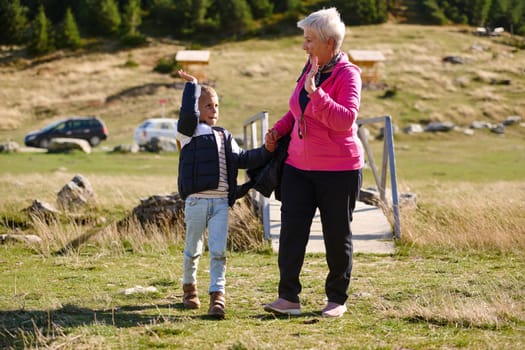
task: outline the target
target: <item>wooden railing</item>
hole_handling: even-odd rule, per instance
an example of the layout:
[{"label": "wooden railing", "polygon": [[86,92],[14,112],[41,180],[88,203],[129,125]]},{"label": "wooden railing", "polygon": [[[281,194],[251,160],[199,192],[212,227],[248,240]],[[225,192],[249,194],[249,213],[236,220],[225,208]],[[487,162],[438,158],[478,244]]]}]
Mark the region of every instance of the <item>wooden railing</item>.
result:
[{"label": "wooden railing", "polygon": [[361,126],[358,131],[358,135],[362,142],[365,150],[369,165],[373,174],[380,196],[385,208],[389,208],[388,202],[386,198],[386,192],[387,170],[390,169],[390,174],[392,197],[392,208],[394,219],[394,228],[395,238],[399,239],[401,235],[399,211],[399,199],[397,187],[397,179],[395,162],[392,119],[390,115],[364,119],[357,119],[358,126],[375,123],[384,123],[382,164],[381,169],[381,176],[379,176],[378,170],[370,147],[368,141],[367,135]]},{"label": "wooden railing", "polygon": [[[243,123],[243,136],[244,148],[247,149],[255,148],[261,146],[264,142],[265,135],[268,130],[268,113],[264,111],[251,117]],[[258,207],[258,213],[262,219],[264,230],[264,236],[268,241],[270,238],[270,210],[269,199],[265,197],[255,190],[251,190],[250,194],[254,200]],[[259,129],[261,133],[258,133]]]}]

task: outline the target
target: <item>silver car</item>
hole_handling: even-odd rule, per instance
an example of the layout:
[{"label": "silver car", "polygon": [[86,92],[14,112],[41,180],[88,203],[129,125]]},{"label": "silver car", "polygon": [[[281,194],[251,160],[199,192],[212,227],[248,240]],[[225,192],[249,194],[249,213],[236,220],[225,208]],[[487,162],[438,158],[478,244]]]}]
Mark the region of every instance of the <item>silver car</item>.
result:
[{"label": "silver car", "polygon": [[146,120],[139,126],[135,129],[134,136],[134,142],[140,146],[143,146],[151,143],[152,139],[156,139],[159,140],[165,138],[175,141],[177,132],[177,119],[169,118],[152,118]]}]

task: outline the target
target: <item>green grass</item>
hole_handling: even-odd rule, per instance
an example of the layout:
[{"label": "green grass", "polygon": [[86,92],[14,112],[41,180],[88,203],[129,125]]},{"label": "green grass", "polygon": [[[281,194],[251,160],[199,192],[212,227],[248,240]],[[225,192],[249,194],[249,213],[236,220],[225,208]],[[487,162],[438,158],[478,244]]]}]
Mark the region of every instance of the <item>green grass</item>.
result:
[{"label": "green grass", "polygon": [[[438,181],[467,181],[478,182],[505,181],[522,181],[525,177],[525,144],[523,140],[525,132],[521,126],[509,126],[505,135],[497,135],[485,130],[477,130],[474,136],[467,136],[460,132],[442,133],[427,133],[412,135],[396,134],[394,139],[396,168],[399,182],[405,182],[426,179],[430,182]],[[178,152],[124,154],[96,150],[90,154],[76,152],[69,154],[25,153],[0,154],[0,175],[5,174],[19,175],[37,172],[44,174],[52,174],[58,171],[72,173],[80,173],[88,175],[119,175],[126,174],[131,176],[154,175],[172,176],[175,178],[178,171]],[[376,165],[381,166],[383,142],[378,140],[370,140]],[[365,181],[374,181],[371,172],[365,170]]]},{"label": "green grass", "polygon": [[[478,183],[484,183],[496,181],[522,181],[525,177],[525,147],[523,130],[518,127],[507,130],[507,135],[501,136],[491,133],[486,130],[478,130],[474,136],[468,136],[455,132],[451,135],[441,133],[406,136],[402,135],[395,139],[396,151],[395,155],[398,178],[400,182],[425,179],[428,183],[466,181]],[[377,156],[381,155],[378,149]]]},{"label": "green grass", "polygon": [[[228,257],[227,318],[223,321],[210,320],[206,315],[208,301],[206,296],[208,255],[203,255],[199,277],[203,309],[187,311],[182,308],[180,283],[182,260],[182,246],[173,246],[165,251],[134,253],[99,251],[92,247],[79,254],[60,256],[42,256],[18,247],[3,246],[0,280],[0,347],[45,347],[135,349],[168,348],[271,349],[401,349],[433,349],[454,348],[477,349],[521,349],[524,344],[525,321],[523,314],[525,279],[525,260],[512,255],[486,254],[463,251],[447,252],[432,250],[415,250],[402,246],[394,256],[356,255],[348,305],[349,311],[343,318],[331,320],[320,318],[320,311],[325,303],[323,287],[326,270],[325,257],[320,254],[307,256],[302,275],[303,289],[302,295],[303,315],[298,317],[276,317],[263,311],[261,306],[275,298],[278,273],[275,254],[251,253],[230,253]],[[156,286],[157,293],[125,296],[121,291],[137,285]]]},{"label": "green grass", "polygon": [[96,174],[111,175],[120,175],[125,174],[138,176],[155,174],[172,175],[175,177],[178,172],[178,153],[174,152],[165,152],[157,154],[144,152],[125,154],[100,151],[96,151],[90,154],[86,154],[81,152],[75,152],[68,154],[24,153],[0,154],[0,163],[2,166],[0,170],[0,174],[11,174],[15,175],[24,174],[30,174],[36,172],[43,174],[52,174],[58,171],[65,172],[81,173],[88,175]]}]

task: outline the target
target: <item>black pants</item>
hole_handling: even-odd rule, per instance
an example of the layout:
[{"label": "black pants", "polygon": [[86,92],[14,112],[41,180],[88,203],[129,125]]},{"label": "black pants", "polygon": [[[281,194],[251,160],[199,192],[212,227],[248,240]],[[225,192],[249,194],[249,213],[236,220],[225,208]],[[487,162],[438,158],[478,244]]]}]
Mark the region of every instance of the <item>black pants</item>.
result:
[{"label": "black pants", "polygon": [[281,216],[281,228],[279,245],[278,262],[280,271],[279,296],[291,302],[299,302],[299,295],[301,291],[299,276],[303,264],[313,218],[317,207],[320,212],[327,262],[329,270],[325,283],[325,289],[328,301],[344,304],[348,297],[347,292],[350,282],[352,267],[352,256],[353,250],[350,224],[361,184],[361,170],[345,171],[303,171],[285,164],[283,171],[281,186],[282,197]]}]

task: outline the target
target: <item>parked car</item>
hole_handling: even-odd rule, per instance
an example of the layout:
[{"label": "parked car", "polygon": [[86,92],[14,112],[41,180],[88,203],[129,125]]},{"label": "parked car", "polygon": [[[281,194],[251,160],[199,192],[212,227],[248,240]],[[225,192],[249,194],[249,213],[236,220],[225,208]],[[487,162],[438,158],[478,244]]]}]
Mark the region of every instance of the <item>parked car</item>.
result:
[{"label": "parked car", "polygon": [[157,139],[166,138],[171,139],[175,141],[176,137],[177,129],[177,119],[169,118],[151,118],[146,120],[135,129],[134,134],[134,141],[140,146],[144,146],[151,143],[152,139]]},{"label": "parked car", "polygon": [[47,148],[52,138],[75,138],[87,140],[91,146],[95,146],[108,137],[108,132],[104,122],[99,118],[92,116],[88,116],[86,117],[74,117],[57,121],[52,123],[37,131],[31,132],[25,136],[24,142],[26,146],[43,148]]}]

